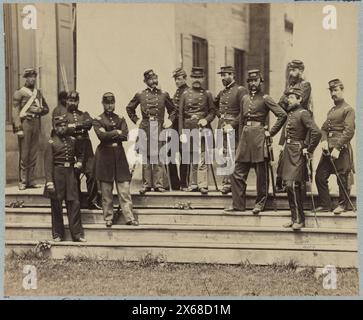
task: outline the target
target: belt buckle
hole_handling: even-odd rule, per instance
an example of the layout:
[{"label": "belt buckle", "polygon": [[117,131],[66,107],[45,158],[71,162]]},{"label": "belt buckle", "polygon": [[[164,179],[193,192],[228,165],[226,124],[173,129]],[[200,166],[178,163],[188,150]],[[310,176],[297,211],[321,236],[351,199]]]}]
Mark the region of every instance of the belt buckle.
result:
[{"label": "belt buckle", "polygon": [[329,132],[328,135],[328,137],[332,137],[333,136],[333,132]]},{"label": "belt buckle", "polygon": [[149,121],[155,121],[156,117],[154,116],[149,116]]},{"label": "belt buckle", "polygon": [[198,119],[198,116],[197,115],[193,115],[192,114],[191,119]]},{"label": "belt buckle", "polygon": [[116,143],[112,143],[111,147],[112,146],[113,147],[117,147],[118,144]]},{"label": "belt buckle", "polygon": [[251,126],[252,125],[252,121],[247,121],[246,124],[247,126]]},{"label": "belt buckle", "polygon": [[221,117],[221,119],[224,119],[225,118],[225,114],[222,114]]},{"label": "belt buckle", "polygon": [[290,143],[291,141],[291,139],[289,137],[287,140],[287,143]]},{"label": "belt buckle", "polygon": [[66,168],[70,167],[70,162],[65,162],[64,165],[64,167],[68,167]]}]

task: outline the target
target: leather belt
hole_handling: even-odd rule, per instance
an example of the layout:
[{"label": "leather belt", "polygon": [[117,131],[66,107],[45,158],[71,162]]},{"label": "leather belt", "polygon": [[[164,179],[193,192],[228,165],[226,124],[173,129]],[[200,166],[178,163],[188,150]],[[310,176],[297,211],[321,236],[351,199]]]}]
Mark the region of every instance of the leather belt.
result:
[{"label": "leather belt", "polygon": [[28,114],[24,117],[29,120],[31,119],[35,119],[40,118],[40,115],[34,114]]},{"label": "leather belt", "polygon": [[72,167],[74,166],[74,162],[67,162],[69,161],[60,163],[55,163],[55,166],[60,167],[65,167],[67,168]]},{"label": "leather belt", "polygon": [[121,143],[113,142],[115,143],[102,144],[102,147],[113,147],[114,148],[120,145],[121,145]]},{"label": "leather belt", "polygon": [[246,121],[245,124],[246,126],[250,126],[254,127],[263,126],[264,124],[258,121]]},{"label": "leather belt", "polygon": [[334,132],[343,132],[343,130],[329,130],[328,133],[328,137],[332,137]]},{"label": "leather belt", "polygon": [[221,117],[219,118],[229,120],[233,120],[239,115],[237,114],[238,115],[229,114],[221,114]]},{"label": "leather belt", "polygon": [[289,144],[302,146],[302,143],[300,141],[291,139],[292,138],[288,138],[287,140],[286,138],[286,143]]},{"label": "leather belt", "polygon": [[203,116],[194,114],[190,116],[185,116],[185,119],[188,120],[199,120],[204,118]]}]

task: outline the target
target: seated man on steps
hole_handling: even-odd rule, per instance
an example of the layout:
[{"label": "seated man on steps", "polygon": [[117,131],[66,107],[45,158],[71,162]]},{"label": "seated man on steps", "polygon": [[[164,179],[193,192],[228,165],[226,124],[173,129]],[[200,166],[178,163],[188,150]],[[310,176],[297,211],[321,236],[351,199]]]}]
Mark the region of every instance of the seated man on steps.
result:
[{"label": "seated man on steps", "polygon": [[53,240],[57,242],[64,240],[65,234],[62,203],[65,199],[71,237],[74,242],[85,242],[83,235],[83,229],[81,219],[79,198],[76,178],[75,173],[76,168],[80,169],[82,162],[82,152],[76,148],[75,138],[67,135],[67,121],[65,116],[59,116],[54,118],[54,133],[47,145],[45,152],[44,164],[45,168],[46,185],[44,191],[44,196],[49,197],[51,202],[52,226],[52,230]]}]

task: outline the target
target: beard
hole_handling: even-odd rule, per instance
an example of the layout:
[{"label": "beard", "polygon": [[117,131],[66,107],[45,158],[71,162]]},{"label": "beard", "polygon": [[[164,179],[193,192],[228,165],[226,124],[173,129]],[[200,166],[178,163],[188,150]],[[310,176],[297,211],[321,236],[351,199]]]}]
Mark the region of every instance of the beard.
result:
[{"label": "beard", "polygon": [[70,104],[69,106],[68,104],[68,110],[71,112],[76,111],[78,109],[78,105],[74,104]]},{"label": "beard", "polygon": [[226,79],[222,79],[222,84],[226,87],[230,84],[232,83],[232,79],[230,78]]},{"label": "beard", "polygon": [[252,85],[248,84],[250,85],[248,85],[249,91],[253,91],[258,92],[260,90],[260,86]]}]

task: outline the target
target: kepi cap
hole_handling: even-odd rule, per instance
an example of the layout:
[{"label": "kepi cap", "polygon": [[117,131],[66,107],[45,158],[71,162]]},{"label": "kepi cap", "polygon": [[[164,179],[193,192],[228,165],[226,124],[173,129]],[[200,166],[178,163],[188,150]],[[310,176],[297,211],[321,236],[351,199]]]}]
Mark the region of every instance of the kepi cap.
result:
[{"label": "kepi cap", "polygon": [[263,79],[261,73],[259,69],[252,69],[248,71],[248,80],[247,78],[248,82],[250,80],[254,80],[260,78],[263,83]]},{"label": "kepi cap", "polygon": [[179,77],[180,76],[186,77],[187,75],[184,69],[180,68],[178,68],[174,70],[173,73],[172,77],[175,78]]},{"label": "kepi cap", "polygon": [[190,77],[195,78],[203,78],[204,76],[204,68],[202,67],[192,67],[191,73]]},{"label": "kepi cap", "polygon": [[102,103],[106,103],[111,104],[115,103],[115,97],[113,93],[111,92],[107,92],[103,95],[102,99]]},{"label": "kepi cap", "polygon": [[285,94],[286,96],[290,96],[288,95],[293,94],[299,97],[303,96],[302,95],[302,91],[301,89],[296,87],[291,87],[293,88],[289,88]]},{"label": "kepi cap", "polygon": [[217,74],[228,73],[235,73],[235,71],[234,67],[230,66],[223,66],[221,67],[219,72],[217,72]]},{"label": "kepi cap", "polygon": [[301,70],[302,70],[306,69],[305,68],[303,61],[295,59],[290,62],[289,61],[288,68],[291,69],[297,68]]},{"label": "kepi cap", "polygon": [[144,80],[148,80],[154,77],[155,76],[157,76],[152,69],[148,69],[150,70],[146,70],[144,73]]},{"label": "kepi cap", "polygon": [[344,86],[341,80],[337,78],[337,79],[330,80],[328,83],[329,87],[328,89],[332,89],[336,87],[337,86],[342,86],[344,89]]},{"label": "kepi cap", "polygon": [[68,121],[65,115],[61,115],[59,116],[55,116],[54,119],[54,126],[57,126],[64,123],[67,124],[68,122]]},{"label": "kepi cap", "polygon": [[23,77],[24,78],[26,78],[33,75],[37,76],[37,71],[33,68],[26,68],[25,70],[24,68]]}]

